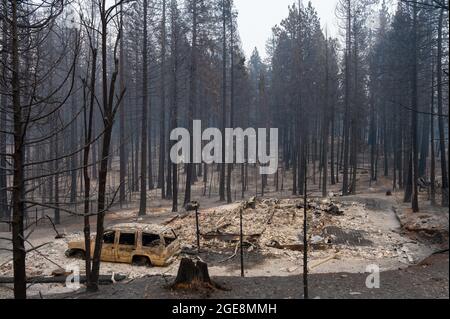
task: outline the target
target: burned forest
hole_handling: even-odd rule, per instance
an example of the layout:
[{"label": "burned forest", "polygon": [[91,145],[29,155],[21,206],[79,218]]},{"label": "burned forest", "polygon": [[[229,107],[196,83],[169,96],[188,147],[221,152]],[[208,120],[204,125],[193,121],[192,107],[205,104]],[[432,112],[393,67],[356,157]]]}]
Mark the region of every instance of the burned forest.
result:
[{"label": "burned forest", "polygon": [[0,0],[0,299],[118,298],[123,299],[433,299],[449,299],[448,245],[449,215],[449,0],[295,0],[289,1],[215,0]]}]

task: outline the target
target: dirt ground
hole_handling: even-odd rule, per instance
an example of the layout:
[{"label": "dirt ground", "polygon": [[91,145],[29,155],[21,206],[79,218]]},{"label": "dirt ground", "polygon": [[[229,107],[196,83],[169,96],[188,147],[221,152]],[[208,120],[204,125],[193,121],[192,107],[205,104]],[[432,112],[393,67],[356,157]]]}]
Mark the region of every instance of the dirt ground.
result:
[{"label": "dirt ground", "polygon": [[[319,299],[449,299],[449,254],[445,253],[429,257],[418,265],[409,267],[407,269],[386,271],[380,274],[380,289],[368,289],[365,284],[368,274],[352,273],[341,273],[313,274],[309,276],[309,290],[310,298]],[[173,277],[151,276],[144,278],[140,278],[128,283],[102,287],[99,293],[88,294],[83,291],[74,294],[50,295],[46,298],[103,299],[203,299],[209,298],[216,299],[303,299],[303,282],[301,276],[250,277],[244,278],[233,276],[221,276],[212,278],[230,291],[213,290],[191,291],[174,291],[166,287],[175,279]]]},{"label": "dirt ground", "polygon": [[[310,230],[309,237],[311,242],[326,246],[326,249],[311,250],[309,266],[312,275],[311,288],[317,298],[381,298],[385,294],[386,298],[406,297],[448,298],[448,256],[426,267],[416,265],[435,252],[448,246],[448,211],[425,205],[420,216],[411,216],[406,205],[401,202],[401,193],[386,197],[387,181],[380,181],[354,196],[339,197],[337,187],[330,189],[330,198],[320,199],[317,187],[311,189],[310,202],[312,206],[308,211]],[[257,242],[245,247],[246,279],[240,278],[240,262],[236,243],[228,243],[217,239],[207,240],[202,238],[202,251],[199,257],[208,264],[211,276],[233,289],[229,292],[213,292],[213,298],[296,298],[300,297],[303,252],[273,248],[273,244],[287,245],[300,244],[302,240],[303,211],[295,206],[302,200],[289,195],[289,189],[275,193],[273,186],[267,189],[264,198],[258,200],[257,209],[244,211],[244,234],[260,234]],[[59,297],[101,298],[105,297],[126,298],[172,298],[180,295],[163,289],[176,273],[182,254],[171,266],[163,268],[150,268],[121,264],[101,263],[101,274],[109,275],[121,273],[127,276],[125,282],[103,287],[98,295],[64,295],[71,291],[63,285],[29,285],[28,294],[32,297]],[[30,229],[35,229],[29,239],[33,246],[47,244],[27,255],[27,276],[50,276],[54,269],[77,265],[83,274],[84,261],[65,258],[64,253],[70,240],[81,236],[82,221],[79,217],[65,216],[57,231],[66,234],[65,238],[55,240],[55,233],[50,223],[44,219],[36,225],[30,225]],[[178,233],[185,250],[195,250],[195,215],[182,213],[177,215],[170,212],[170,202],[157,200],[158,192],[149,192],[151,206],[146,217],[137,217],[136,203],[122,209],[118,208],[107,215],[107,225],[133,221],[144,223],[167,224]],[[194,196],[201,204],[200,216],[201,234],[216,230],[233,234],[238,233],[240,201],[226,206],[207,196],[202,196],[202,184],[194,186]],[[369,265],[378,265],[384,278],[382,289],[368,291],[365,287],[366,270]],[[12,262],[10,252],[0,250],[0,277],[12,276]],[[333,202],[345,214],[337,216],[325,212],[321,209]],[[0,285],[0,298],[10,298],[12,294],[12,285]],[[0,247],[9,248],[9,242],[0,240]],[[187,298],[205,297],[202,293],[198,296],[183,296]],[[0,237],[9,237],[10,233],[2,232]],[[401,279],[405,284],[394,284]],[[443,288],[446,284],[446,294]]]}]

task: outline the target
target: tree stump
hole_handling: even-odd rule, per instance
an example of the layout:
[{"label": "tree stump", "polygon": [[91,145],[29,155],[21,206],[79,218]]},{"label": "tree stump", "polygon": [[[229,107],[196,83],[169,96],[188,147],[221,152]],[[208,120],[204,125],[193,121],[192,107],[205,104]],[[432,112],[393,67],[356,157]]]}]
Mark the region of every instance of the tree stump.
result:
[{"label": "tree stump", "polygon": [[201,261],[197,261],[195,264],[193,260],[184,257],[181,261],[180,266],[178,270],[177,276],[174,282],[171,286],[172,289],[189,289],[193,290],[204,289],[217,289],[224,290],[221,286],[211,280],[207,264]]}]

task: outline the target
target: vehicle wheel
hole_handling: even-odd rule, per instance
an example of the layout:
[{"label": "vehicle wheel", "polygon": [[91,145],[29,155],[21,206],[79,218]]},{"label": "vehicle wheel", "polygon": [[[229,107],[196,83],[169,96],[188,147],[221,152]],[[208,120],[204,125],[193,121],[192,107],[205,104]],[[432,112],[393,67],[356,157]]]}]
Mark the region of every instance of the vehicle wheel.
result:
[{"label": "vehicle wheel", "polygon": [[85,253],[83,251],[79,250],[74,251],[72,250],[67,250],[65,254],[67,258],[79,259],[84,260],[85,258]]},{"label": "vehicle wheel", "polygon": [[85,260],[85,252],[81,251],[77,251],[74,256],[74,258],[78,259]]},{"label": "vehicle wheel", "polygon": [[145,267],[151,267],[152,265],[148,257],[138,256],[133,258],[133,264],[134,266]]}]

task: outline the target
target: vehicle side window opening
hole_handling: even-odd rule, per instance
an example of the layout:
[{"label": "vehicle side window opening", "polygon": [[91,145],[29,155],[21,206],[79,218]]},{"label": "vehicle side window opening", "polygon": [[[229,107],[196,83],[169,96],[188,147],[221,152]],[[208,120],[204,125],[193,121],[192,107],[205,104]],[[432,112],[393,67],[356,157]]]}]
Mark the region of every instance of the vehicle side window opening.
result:
[{"label": "vehicle side window opening", "polygon": [[115,231],[106,231],[103,236],[103,243],[108,244],[114,244],[115,240]]},{"label": "vehicle side window opening", "polygon": [[161,240],[159,235],[153,234],[143,233],[142,236],[142,246],[147,247],[156,247],[160,245]]},{"label": "vehicle side window opening", "polygon": [[171,232],[168,231],[163,234],[166,247],[167,246],[168,246],[174,242],[177,238],[176,234],[173,231]]},{"label": "vehicle side window opening", "polygon": [[135,233],[121,233],[120,236],[119,241],[119,245],[135,246]]}]

